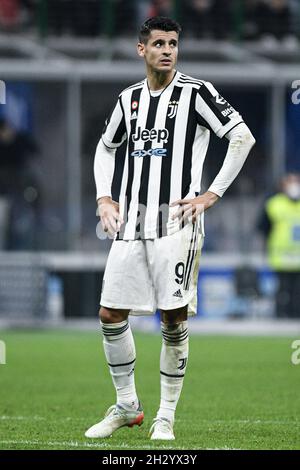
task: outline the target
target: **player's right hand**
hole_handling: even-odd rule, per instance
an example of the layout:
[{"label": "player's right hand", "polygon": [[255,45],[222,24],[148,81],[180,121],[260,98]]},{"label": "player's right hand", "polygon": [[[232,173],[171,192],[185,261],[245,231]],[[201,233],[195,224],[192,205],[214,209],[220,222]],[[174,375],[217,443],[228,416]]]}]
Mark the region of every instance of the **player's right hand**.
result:
[{"label": "player's right hand", "polygon": [[120,229],[122,224],[123,224],[123,220],[119,212],[119,204],[111,199],[110,197],[103,197],[98,200],[99,215],[101,220],[101,223],[104,231],[107,232],[113,237]]}]

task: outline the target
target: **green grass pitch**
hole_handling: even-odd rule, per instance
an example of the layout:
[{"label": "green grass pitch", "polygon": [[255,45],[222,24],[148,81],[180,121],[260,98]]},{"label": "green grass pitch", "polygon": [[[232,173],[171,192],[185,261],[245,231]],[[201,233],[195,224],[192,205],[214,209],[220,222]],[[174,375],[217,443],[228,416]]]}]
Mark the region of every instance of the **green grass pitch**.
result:
[{"label": "green grass pitch", "polygon": [[300,449],[300,366],[291,364],[291,345],[293,338],[265,338],[210,336],[191,336],[190,347],[190,358],[182,395],[178,407],[175,428],[176,440],[172,442],[151,442],[148,437],[148,431],[159,404],[159,360],[161,339],[159,335],[135,334],[137,352],[136,377],[137,389],[145,411],[145,421],[141,427],[123,428],[116,432],[113,437],[103,440],[89,440],[84,437],[84,431],[91,425],[100,420],[107,407],[114,403],[115,395],[105,361],[99,332],[43,331],[32,332],[8,331],[0,333],[0,339],[6,341],[7,365],[0,365],[0,449],[96,449],[100,450],[125,449]]}]

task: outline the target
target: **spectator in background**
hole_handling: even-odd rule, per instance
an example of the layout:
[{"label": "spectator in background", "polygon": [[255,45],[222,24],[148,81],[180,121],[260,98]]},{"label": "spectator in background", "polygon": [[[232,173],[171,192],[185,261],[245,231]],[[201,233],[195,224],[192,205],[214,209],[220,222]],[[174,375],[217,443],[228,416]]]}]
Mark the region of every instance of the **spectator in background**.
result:
[{"label": "spectator in background", "polygon": [[173,1],[171,0],[152,0],[149,11],[148,17],[160,16],[167,17],[173,14]]},{"label": "spectator in background", "polygon": [[99,35],[101,27],[101,18],[102,3],[97,0],[48,0],[48,24],[50,32],[51,32],[57,35],[68,34],[79,36],[93,37]]},{"label": "spectator in background", "polygon": [[[98,0],[75,0],[71,6],[70,10],[73,10],[73,31],[75,35],[80,36],[93,37],[99,35],[100,31],[100,18],[102,6]],[[69,10],[69,14],[71,13]]]},{"label": "spectator in background", "polygon": [[126,35],[131,36],[133,35],[136,28],[136,23],[138,14],[136,2],[134,1],[129,2],[128,0],[115,0],[114,6],[114,10],[113,12],[115,16],[113,28],[114,32],[114,36]]},{"label": "spectator in background", "polygon": [[20,21],[20,1],[18,0],[0,0],[0,25],[3,29],[7,30],[11,29],[15,29],[18,25]]},{"label": "spectator in background", "polygon": [[[17,131],[4,119],[0,117],[0,198],[2,202],[1,206],[10,214],[6,217],[8,225],[0,227],[2,234],[2,248],[19,249],[33,248],[34,243],[35,231],[37,227],[39,211],[40,197],[40,191],[37,177],[31,163],[32,157],[38,155],[38,149],[37,145],[31,136],[26,133]],[[7,235],[6,240],[3,240],[5,238],[3,234]]]},{"label": "spectator in background", "polygon": [[216,39],[220,40],[229,39],[231,34],[233,30],[232,17],[232,12],[233,4],[227,0],[214,0],[212,3],[211,12],[213,20],[212,22],[213,34]]},{"label": "spectator in background", "polygon": [[276,273],[278,277],[278,289],[276,297],[276,316],[279,318],[296,317],[300,318],[300,175],[292,173],[286,175],[281,182],[280,192],[267,199],[264,210],[259,223],[259,228],[267,239],[267,252],[270,266]]},{"label": "spectator in background", "polygon": [[29,25],[33,23],[36,15],[38,6],[39,0],[20,0],[21,10],[21,15],[23,22],[24,23],[29,24]]},{"label": "spectator in background", "polygon": [[[173,16],[173,10],[174,0],[136,0],[133,2],[134,6],[134,10],[132,13],[134,20],[134,29],[136,28],[148,18],[155,16],[164,16],[166,17]],[[128,1],[124,0],[125,8],[128,8]]]},{"label": "spectator in background", "polygon": [[243,7],[243,18],[242,35],[243,39],[249,40],[253,40],[258,39],[260,35],[259,18],[259,8],[261,4],[261,0],[245,0]]},{"label": "spectator in background", "polygon": [[54,34],[59,35],[63,34],[67,32],[71,32],[72,28],[73,18],[73,13],[72,8],[70,8],[71,3],[70,0],[49,0],[47,4],[47,18],[48,28],[49,32]]},{"label": "spectator in background", "polygon": [[182,13],[184,20],[183,20],[186,36],[191,36],[197,38],[207,38],[211,37],[212,33],[212,13],[211,15],[212,0],[187,0],[185,8]]},{"label": "spectator in background", "polygon": [[232,5],[226,0],[188,0],[183,11],[182,12],[184,19],[186,33],[196,38],[208,38],[212,37],[219,40],[228,39],[231,33],[232,21],[231,22],[232,12]]},{"label": "spectator in background", "polygon": [[34,17],[35,13],[36,4],[37,0],[0,0],[0,28],[6,31],[18,31],[20,28],[31,24]]},{"label": "spectator in background", "polygon": [[256,15],[258,23],[259,35],[264,36],[269,35],[275,38],[280,40],[292,33],[291,22],[291,13],[290,9],[289,0],[269,0],[257,2]]},{"label": "spectator in background", "polygon": [[289,36],[295,32],[292,21],[293,11],[300,6],[295,7],[294,1],[284,0],[245,0],[243,7],[243,31],[242,35],[245,40],[255,40],[260,38],[269,37],[281,40]]},{"label": "spectator in background", "polygon": [[[93,37],[98,36],[102,33],[112,35],[113,37],[125,35],[130,35],[135,28],[137,12],[137,5],[133,2],[128,2],[128,0],[115,0],[112,2],[107,2],[96,0],[49,0],[48,5],[48,20],[50,32],[56,35],[61,35],[66,34],[83,37]],[[146,4],[142,3],[138,6],[143,17],[147,10]]]}]

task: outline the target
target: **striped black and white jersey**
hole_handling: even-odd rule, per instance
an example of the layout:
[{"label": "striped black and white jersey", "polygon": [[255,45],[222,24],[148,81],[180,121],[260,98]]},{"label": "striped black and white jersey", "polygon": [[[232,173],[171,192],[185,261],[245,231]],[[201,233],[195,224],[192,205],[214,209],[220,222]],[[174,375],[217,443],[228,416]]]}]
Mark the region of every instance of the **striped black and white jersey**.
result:
[{"label": "striped black and white jersey", "polygon": [[119,147],[127,138],[127,145],[119,199],[120,213],[125,221],[117,238],[126,240],[143,239],[154,239],[176,232],[182,228],[177,220],[172,220],[170,204],[178,199],[192,198],[200,193],[202,171],[211,131],[221,138],[244,120],[239,114],[216,90],[211,83],[192,78],[177,71],[171,83],[158,95],[152,96],[146,79],[126,89],[120,94],[116,105],[106,122],[102,136],[103,144],[110,149]]}]

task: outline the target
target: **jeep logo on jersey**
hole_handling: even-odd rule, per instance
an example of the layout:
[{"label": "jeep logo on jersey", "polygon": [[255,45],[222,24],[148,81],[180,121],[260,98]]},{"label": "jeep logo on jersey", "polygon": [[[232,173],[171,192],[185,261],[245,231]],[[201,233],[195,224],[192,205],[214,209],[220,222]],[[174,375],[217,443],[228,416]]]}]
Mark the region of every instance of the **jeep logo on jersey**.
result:
[{"label": "jeep logo on jersey", "polygon": [[235,110],[222,96],[218,95],[215,96],[210,99],[213,104],[222,115],[222,116],[226,117],[234,112],[235,112]]},{"label": "jeep logo on jersey", "polygon": [[162,143],[166,143],[168,142],[169,132],[167,129],[156,129],[154,128],[150,130],[146,129],[141,130],[143,129],[140,127],[138,127],[135,134],[132,135],[132,141],[135,142],[142,140],[143,142],[152,141],[157,141],[158,144]]}]

